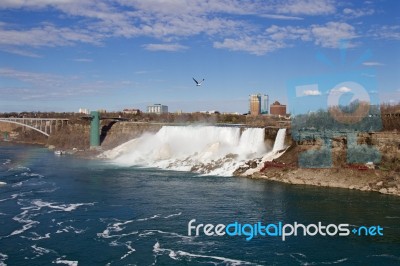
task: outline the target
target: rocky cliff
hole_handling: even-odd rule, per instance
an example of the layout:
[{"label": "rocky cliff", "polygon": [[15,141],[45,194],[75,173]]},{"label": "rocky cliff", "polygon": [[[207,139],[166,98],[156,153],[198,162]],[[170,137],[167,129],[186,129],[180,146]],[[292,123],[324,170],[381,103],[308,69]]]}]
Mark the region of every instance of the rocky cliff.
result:
[{"label": "rocky cliff", "polygon": [[[365,191],[375,191],[386,194],[400,195],[400,133],[396,131],[390,132],[366,133],[358,133],[355,141],[362,153],[366,149],[377,150],[379,155],[376,162],[371,165],[356,163],[349,163],[352,157],[348,155],[349,151],[348,139],[344,136],[340,136],[330,139],[329,153],[331,154],[332,162],[331,166],[305,167],[301,165],[301,154],[311,151],[317,151],[324,148],[323,141],[317,140],[299,141],[301,142],[292,141],[290,147],[282,156],[270,163],[266,163],[262,170],[253,174],[251,178],[260,178],[298,185],[309,185],[355,189]],[[321,157],[321,155],[316,153],[316,157]]]}]

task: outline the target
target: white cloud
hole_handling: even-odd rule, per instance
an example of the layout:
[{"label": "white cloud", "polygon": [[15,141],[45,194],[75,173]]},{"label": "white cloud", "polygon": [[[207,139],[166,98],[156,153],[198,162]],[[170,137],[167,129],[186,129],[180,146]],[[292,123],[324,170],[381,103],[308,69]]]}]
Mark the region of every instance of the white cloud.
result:
[{"label": "white cloud", "polygon": [[214,42],[214,48],[221,48],[228,49],[234,51],[245,51],[257,55],[263,55],[269,52],[271,52],[284,47],[284,43],[277,42],[270,40],[264,36],[258,35],[260,36],[244,36],[237,38],[227,38],[220,42]]},{"label": "white cloud", "polygon": [[296,97],[311,96],[318,96],[322,94],[318,87],[318,84],[306,84],[308,85],[304,85],[296,86],[295,89],[296,93]]},{"label": "white cloud", "polygon": [[[311,31],[314,38],[316,44],[326,48],[336,48],[340,47],[340,43],[345,40],[347,41],[353,39],[357,37],[355,30],[355,28],[347,23],[341,22],[329,22],[324,25],[315,25],[311,26]],[[347,43],[348,47],[352,47],[356,44],[351,43]]]},{"label": "white cloud", "polygon": [[[158,0],[61,0],[57,1],[47,0],[28,1],[24,0],[5,0],[0,2],[0,9],[15,8],[29,9],[33,11],[43,9],[60,12],[60,18],[67,18],[75,21],[77,26],[71,27],[59,26],[52,24],[40,24],[26,27],[11,25],[0,22],[0,50],[7,46],[32,47],[36,48],[43,47],[70,46],[79,43],[87,43],[97,45],[104,44],[108,38],[134,38],[142,36],[150,37],[155,39],[154,44],[144,45],[145,49],[152,50],[177,51],[190,48],[176,44],[185,39],[196,36],[204,35],[212,43],[215,48],[249,52],[256,55],[262,55],[283,48],[295,45],[295,41],[312,41],[318,46],[330,48],[338,48],[341,40],[351,40],[357,37],[356,30],[352,25],[342,22],[330,22],[318,25],[287,25],[291,21],[285,22],[284,26],[270,26],[269,20],[306,20],[301,16],[319,16],[333,14],[337,11],[338,4],[333,0],[289,0],[265,2],[260,0],[254,0],[245,2],[238,0],[176,0],[172,1]],[[355,9],[345,8],[343,12],[352,16],[370,13],[370,9]],[[355,43],[351,42],[348,46],[353,47]],[[157,44],[159,42],[167,44]]]},{"label": "white cloud", "polygon": [[21,46],[42,47],[69,46],[79,42],[95,44],[100,44],[98,34],[90,33],[86,30],[74,29],[64,27],[62,28],[58,28],[53,25],[49,24],[42,25],[42,26],[26,30],[21,30],[7,29],[4,25],[0,25],[0,46]]},{"label": "white cloud", "polygon": [[37,85],[46,85],[46,87],[58,87],[63,81],[62,77],[60,76],[49,74],[33,72],[31,72],[16,70],[12,68],[0,68],[0,77],[3,77],[20,81],[30,84]]},{"label": "white cloud", "polygon": [[22,56],[30,57],[35,58],[39,58],[42,56],[38,54],[30,51],[28,50],[18,48],[14,47],[1,47],[0,45],[0,50],[4,52],[10,53]]},{"label": "white cloud", "polygon": [[260,17],[272,19],[283,20],[304,20],[304,18],[295,16],[278,15],[276,14],[261,14]]},{"label": "white cloud", "polygon": [[281,26],[273,25],[267,28],[262,34],[244,35],[226,38],[222,41],[218,41],[214,42],[214,48],[225,48],[234,51],[245,51],[257,55],[262,55],[280,49],[292,46],[294,41],[304,41],[302,42],[312,41],[317,45],[328,48],[340,48],[341,42],[346,41],[347,47],[353,47],[357,44],[348,41],[357,37],[354,27],[346,23],[334,22],[329,22],[323,25],[312,25],[308,27],[290,26]]},{"label": "white cloud", "polygon": [[344,9],[343,10],[343,14],[344,14],[346,18],[359,18],[359,17],[372,15],[376,12],[372,9],[356,9],[346,8]]},{"label": "white cloud", "polygon": [[162,44],[149,44],[143,45],[146,50],[153,51],[169,51],[167,52],[181,51],[187,49],[188,47],[178,44],[173,44],[166,43]]},{"label": "white cloud", "polygon": [[338,94],[347,93],[352,91],[352,89],[347,87],[338,87],[340,88],[331,89],[330,92],[332,94]]},{"label": "white cloud", "polygon": [[365,66],[384,66],[384,64],[379,62],[363,62],[362,64]]},{"label": "white cloud", "polygon": [[318,90],[306,90],[302,93],[304,93],[304,95],[309,96],[316,96],[321,95],[321,92]]},{"label": "white cloud", "polygon": [[330,0],[292,0],[288,1],[280,1],[277,7],[277,11],[281,13],[287,14],[304,15],[323,15],[332,14],[336,11],[335,2]]},{"label": "white cloud", "polygon": [[75,0],[56,0],[58,1],[50,0],[2,0],[0,6],[0,8],[35,8],[35,9],[47,7],[48,6],[57,4],[58,5],[62,5],[79,2]]},{"label": "white cloud", "polygon": [[295,27],[291,26],[281,27],[274,25],[271,26],[265,30],[265,32],[269,37],[271,39],[277,41],[294,40],[299,39],[303,41],[310,41],[311,39],[311,32],[309,29],[305,28]]},{"label": "white cloud", "polygon": [[[0,68],[0,94],[2,95],[2,99],[25,100],[33,100],[72,99],[79,99],[83,96],[95,93],[97,94],[114,92],[120,88],[132,87],[133,83],[132,82],[128,84],[126,80],[113,82],[107,82],[100,80],[85,80],[84,78],[75,76],[65,76],[47,73],[24,71],[11,68]],[[6,85],[6,80],[11,80],[14,82],[18,82],[18,86],[11,87]],[[13,93],[7,93],[11,91]]]},{"label": "white cloud", "polygon": [[396,40],[400,40],[400,26],[398,25],[385,25],[383,26],[375,27],[369,31],[369,34],[373,37],[377,38],[377,39]]}]

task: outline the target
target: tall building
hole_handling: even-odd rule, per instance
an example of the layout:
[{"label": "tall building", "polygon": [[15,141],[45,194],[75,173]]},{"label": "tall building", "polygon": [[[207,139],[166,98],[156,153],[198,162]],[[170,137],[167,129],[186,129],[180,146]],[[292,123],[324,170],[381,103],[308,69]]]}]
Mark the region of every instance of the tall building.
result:
[{"label": "tall building", "polygon": [[250,114],[253,115],[257,115],[264,114],[268,113],[268,95],[256,94],[251,94],[249,100]]},{"label": "tall building", "polygon": [[155,104],[147,106],[147,111],[148,113],[152,113],[159,114],[168,113],[168,106],[163,105],[159,104]]},{"label": "tall building", "polygon": [[89,109],[85,108],[79,108],[78,114],[79,113],[86,114],[90,114],[90,113]]},{"label": "tall building", "polygon": [[286,116],[286,105],[282,105],[277,101],[275,101],[270,107],[270,114],[273,115],[277,115]]}]

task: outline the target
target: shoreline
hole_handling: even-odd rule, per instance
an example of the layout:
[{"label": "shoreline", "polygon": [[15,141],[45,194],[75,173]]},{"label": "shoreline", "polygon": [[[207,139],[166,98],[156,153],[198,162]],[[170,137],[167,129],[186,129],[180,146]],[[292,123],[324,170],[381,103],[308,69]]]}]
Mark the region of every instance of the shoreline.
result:
[{"label": "shoreline", "polygon": [[368,170],[362,171],[353,169],[339,168],[310,169],[302,168],[297,168],[289,169],[286,168],[282,169],[268,169],[263,172],[257,172],[247,176],[243,175],[241,176],[253,179],[262,179],[284,183],[295,185],[306,185],[333,188],[341,188],[362,191],[377,192],[384,194],[396,196],[400,196],[400,176],[398,173],[379,170]]}]

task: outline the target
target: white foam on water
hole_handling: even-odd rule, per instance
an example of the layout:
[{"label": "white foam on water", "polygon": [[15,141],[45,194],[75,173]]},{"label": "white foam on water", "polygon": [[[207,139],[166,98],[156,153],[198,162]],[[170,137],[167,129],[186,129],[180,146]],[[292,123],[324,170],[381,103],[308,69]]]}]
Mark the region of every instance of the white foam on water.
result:
[{"label": "white foam on water", "polygon": [[101,233],[97,233],[97,236],[103,238],[117,238],[119,239],[126,236],[139,234],[137,233],[139,232],[135,231],[123,234],[115,234],[115,233],[123,231],[125,228],[120,226],[126,225],[135,221],[136,220],[127,220],[129,221],[113,223],[108,224],[106,229],[102,232]]},{"label": "white foam on water", "polygon": [[75,210],[79,207],[84,206],[92,206],[96,203],[95,202],[91,203],[82,203],[66,204],[62,204],[56,205],[59,203],[53,203],[47,202],[40,200],[33,200],[32,202],[33,206],[21,208],[24,209],[29,209],[40,210],[40,209],[45,207],[53,209],[57,211],[61,211],[70,212]]},{"label": "white foam on water", "polygon": [[122,256],[121,256],[120,260],[122,260],[129,256],[131,254],[136,251],[131,245],[132,243],[131,241],[127,241],[125,245],[128,249],[128,252]]},{"label": "white foam on water", "polygon": [[21,234],[22,233],[31,228],[36,224],[39,224],[40,222],[32,220],[30,218],[32,215],[29,214],[28,210],[24,210],[23,212],[13,217],[12,219],[18,222],[24,224],[22,228],[17,230],[14,230],[8,237]]},{"label": "white foam on water", "polygon": [[5,264],[5,260],[9,259],[8,258],[8,255],[6,254],[0,253],[0,266],[5,266],[8,264]]},{"label": "white foam on water", "polygon": [[[289,256],[296,260],[301,265],[325,265],[338,264],[344,262],[348,260],[348,258],[342,258],[337,260],[331,261],[313,262],[308,262],[306,261],[307,257],[305,254],[299,253],[290,253]],[[284,254],[278,254],[281,255],[286,255]]]},{"label": "white foam on water", "polygon": [[20,181],[20,182],[13,184],[12,187],[18,187],[22,186],[23,182],[24,181]]},{"label": "white foam on water", "polygon": [[56,253],[55,254],[57,253],[53,250],[37,246],[38,245],[32,245],[31,248],[33,249],[33,253],[36,254],[35,257],[31,258],[34,259],[40,257],[46,254],[52,253]]},{"label": "white foam on water", "polygon": [[234,259],[218,256],[214,256],[198,254],[191,253],[179,250],[175,251],[171,249],[162,248],[161,249],[159,241],[158,243],[157,241],[153,247],[153,252],[157,255],[161,254],[168,253],[169,257],[174,260],[180,260],[184,258],[187,258],[189,262],[193,258],[203,258],[215,260],[226,264],[227,265],[258,265],[258,264],[241,260]]},{"label": "white foam on water", "polygon": [[393,255],[389,254],[377,254],[375,255],[371,255],[368,257],[380,257],[387,258],[395,260],[400,261],[400,257],[398,256]]},{"label": "white foam on water", "polygon": [[[14,230],[11,234],[6,237],[8,237],[21,234],[36,225],[41,223],[38,221],[33,220],[31,218],[41,214],[34,211],[40,211],[41,209],[46,207],[51,209],[54,211],[61,211],[70,212],[76,209],[81,206],[92,206],[96,203],[84,203],[68,204],[64,204],[56,205],[56,203],[51,203],[40,200],[35,200],[31,201],[31,205],[26,207],[22,207],[23,212],[13,217],[12,219],[23,225],[21,229]],[[14,194],[11,198],[16,198],[19,194]],[[20,199],[17,204],[22,205],[23,199],[20,203]],[[49,211],[48,213],[53,212]],[[76,230],[78,229],[72,228]]]},{"label": "white foam on water", "polygon": [[400,219],[400,217],[398,216],[385,216],[386,219]]},{"label": "white foam on water", "polygon": [[167,219],[172,217],[179,216],[183,213],[182,212],[178,212],[180,213],[172,214],[168,215],[164,217],[163,218]]},{"label": "white foam on water", "polygon": [[[54,192],[59,189],[58,187],[54,187],[54,188],[45,189],[36,191],[36,193],[50,193]],[[54,182],[53,185],[55,185]],[[49,182],[44,182],[47,183]]]},{"label": "white foam on water", "polygon": [[50,237],[50,233],[47,233],[43,236],[41,236],[35,232],[31,232],[31,234],[34,236],[32,237],[21,236],[21,238],[24,238],[29,240],[36,241],[44,239],[49,239]]},{"label": "white foam on water", "polygon": [[25,170],[26,172],[30,172],[31,170],[30,168],[22,166],[17,166],[15,167],[9,168],[7,171],[7,172],[11,172]]},{"label": "white foam on water", "polygon": [[1,199],[0,202],[1,202],[14,199],[23,194],[13,194],[12,193],[11,198],[9,198]]},{"label": "white foam on water", "polygon": [[142,236],[153,235],[156,233],[163,234],[163,235],[167,235],[167,237],[177,237],[183,239],[187,239],[191,240],[196,237],[194,236],[189,236],[183,235],[176,233],[172,232],[168,232],[159,230],[145,230],[138,236]]},{"label": "white foam on water", "polygon": [[240,128],[236,127],[194,126],[188,126],[184,127],[176,126],[164,126],[156,134],[146,134],[136,139],[127,142],[109,151],[104,152],[100,157],[111,159],[115,164],[123,166],[139,166],[154,167],[182,171],[191,171],[203,174],[222,175],[230,176],[240,164],[247,160],[260,157],[266,152],[266,147],[264,141],[265,130],[262,128],[246,128],[241,135]]},{"label": "white foam on water", "polygon": [[39,174],[26,172],[24,172],[19,175],[23,176],[32,177],[36,177],[43,178],[44,176]]},{"label": "white foam on water", "polygon": [[64,264],[70,266],[78,266],[78,261],[74,261],[68,260],[65,259],[65,256],[64,256],[60,258],[58,258],[54,261],[51,263],[56,264]]},{"label": "white foam on water", "polygon": [[161,216],[157,214],[150,217],[146,218],[142,218],[136,220],[138,221],[145,221],[155,219],[160,217]]},{"label": "white foam on water", "polygon": [[68,233],[72,231],[73,233],[77,234],[81,234],[88,230],[88,228],[82,229],[78,229],[72,226],[66,226],[65,228],[59,229],[54,233],[58,234],[63,233]]}]

